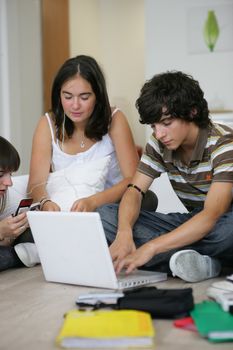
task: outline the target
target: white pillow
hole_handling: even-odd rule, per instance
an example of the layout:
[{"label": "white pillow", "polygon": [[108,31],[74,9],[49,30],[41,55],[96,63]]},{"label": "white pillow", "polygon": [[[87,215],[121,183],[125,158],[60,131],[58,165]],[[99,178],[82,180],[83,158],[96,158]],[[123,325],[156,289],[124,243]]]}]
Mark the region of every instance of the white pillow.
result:
[{"label": "white pillow", "polygon": [[[74,163],[65,169],[54,172],[49,175],[47,185],[46,187],[49,197],[60,206],[61,210],[65,211],[69,211],[74,201],[80,198],[87,197],[96,193],[104,190],[105,184],[110,162],[110,155],[96,160],[81,164]],[[29,197],[27,194],[28,175],[21,175],[12,177],[13,186],[8,188],[8,196],[6,206],[4,212],[0,216],[0,220],[10,215],[15,212],[21,199]]]},{"label": "white pillow", "polygon": [[50,198],[59,205],[62,211],[69,211],[71,207],[75,200],[86,197],[90,196],[96,193],[104,190],[105,186],[106,179],[109,168],[110,160],[110,156],[109,156],[81,164],[74,163],[68,167],[64,169],[51,173],[49,176],[46,188],[49,198]]},{"label": "white pillow", "polygon": [[8,192],[6,206],[4,212],[0,214],[0,220],[14,213],[15,213],[16,210],[21,199],[29,197],[27,195],[27,193],[28,175],[21,175],[19,176],[13,176],[12,179],[13,184],[12,186],[8,188]]}]

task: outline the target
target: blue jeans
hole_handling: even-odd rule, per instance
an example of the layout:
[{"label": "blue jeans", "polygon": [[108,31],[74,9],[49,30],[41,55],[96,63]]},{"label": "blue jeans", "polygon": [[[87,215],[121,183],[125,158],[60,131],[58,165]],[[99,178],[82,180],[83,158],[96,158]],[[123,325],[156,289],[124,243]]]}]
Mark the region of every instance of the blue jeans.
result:
[{"label": "blue jeans", "polygon": [[[172,254],[177,251],[187,249],[193,249],[204,255],[208,255],[220,259],[224,265],[229,265],[233,266],[233,205],[228,212],[221,216],[210,233],[206,235],[203,239],[189,245],[170,251],[158,254],[151,259],[145,266],[149,267],[155,265],[161,266],[164,265],[168,266],[169,261]],[[166,214],[142,210],[133,228],[133,236],[136,247],[138,247],[153,239],[169,232],[175,229],[198,213],[202,209],[196,209],[189,213],[172,213]],[[112,243],[116,236],[118,221],[118,204],[109,204],[96,209],[100,214],[108,243]],[[162,269],[160,270],[165,270],[168,268]]]},{"label": "blue jeans", "polygon": [[[10,268],[20,267],[24,266],[20,259],[18,257],[13,247],[14,246],[0,246],[0,271],[6,270]],[[28,229],[15,240],[14,245],[21,243],[30,242],[34,242],[33,239],[30,229]]]},{"label": "blue jeans", "polygon": [[24,266],[23,264],[18,257],[15,251],[14,250],[13,246],[0,246],[0,271],[6,270],[10,268]]}]

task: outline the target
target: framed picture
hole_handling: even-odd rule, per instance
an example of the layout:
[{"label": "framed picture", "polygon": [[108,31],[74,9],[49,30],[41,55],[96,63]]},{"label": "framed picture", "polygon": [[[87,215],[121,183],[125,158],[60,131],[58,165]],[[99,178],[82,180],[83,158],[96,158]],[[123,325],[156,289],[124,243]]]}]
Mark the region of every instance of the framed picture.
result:
[{"label": "framed picture", "polygon": [[229,51],[233,51],[233,3],[231,4],[196,7],[189,7],[187,10],[187,45],[188,53],[193,54],[207,53],[211,53]]}]

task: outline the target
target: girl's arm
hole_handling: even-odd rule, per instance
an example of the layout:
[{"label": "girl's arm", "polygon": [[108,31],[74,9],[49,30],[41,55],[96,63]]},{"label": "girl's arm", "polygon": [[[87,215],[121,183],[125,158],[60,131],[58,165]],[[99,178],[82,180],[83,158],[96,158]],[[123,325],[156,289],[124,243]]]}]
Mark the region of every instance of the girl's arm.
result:
[{"label": "girl's arm", "polygon": [[[34,134],[33,138],[31,158],[29,178],[28,189],[28,195],[32,197],[35,202],[39,202],[44,199],[48,199],[48,195],[46,189],[46,185],[49,174],[51,162],[52,148],[52,141],[51,134],[47,119],[44,115],[39,121]],[[45,202],[44,200],[43,210],[58,210],[60,209],[57,204],[50,201]]]}]

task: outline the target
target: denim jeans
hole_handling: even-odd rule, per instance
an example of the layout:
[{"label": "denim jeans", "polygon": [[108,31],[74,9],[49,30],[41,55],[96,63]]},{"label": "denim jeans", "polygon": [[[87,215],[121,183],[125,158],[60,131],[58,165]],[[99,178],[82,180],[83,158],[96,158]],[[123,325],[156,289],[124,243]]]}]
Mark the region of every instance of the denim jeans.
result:
[{"label": "denim jeans", "polygon": [[[193,249],[204,255],[208,255],[222,260],[223,264],[233,266],[233,205],[228,212],[221,216],[212,230],[203,239],[189,245],[155,255],[145,266],[148,267],[156,265],[160,266],[164,265],[168,266],[169,261],[172,254],[177,251],[187,249]],[[142,210],[133,228],[133,236],[136,247],[138,247],[153,239],[169,232],[175,229],[201,211],[201,209],[196,209],[189,213],[172,213],[166,214]],[[113,242],[117,231],[118,217],[118,204],[109,204],[96,209],[100,214],[106,237],[109,243]],[[160,270],[165,270],[168,268],[162,269]]]},{"label": "denim jeans", "polygon": [[18,257],[13,247],[11,246],[0,246],[0,271],[6,270],[10,268],[24,266]]},{"label": "denim jeans", "polygon": [[[0,246],[0,271],[6,270],[10,268],[16,267],[20,267],[24,266],[20,259],[18,257],[15,251],[13,246]],[[29,242],[33,242],[33,241],[32,235],[30,229],[28,229],[15,240],[14,245],[21,243]]]}]

